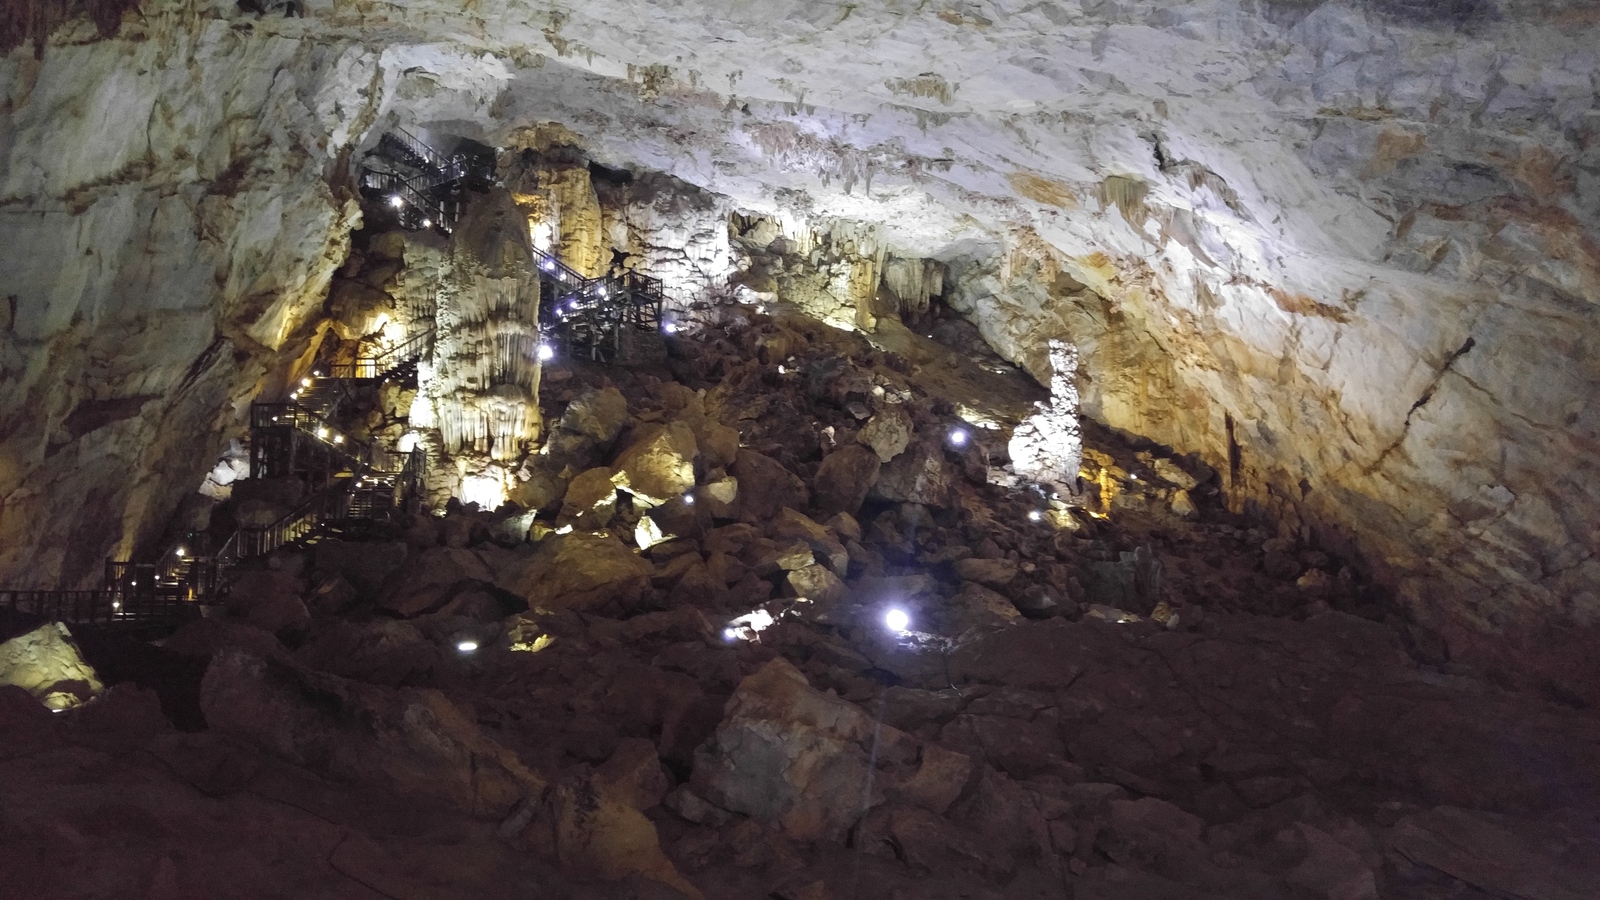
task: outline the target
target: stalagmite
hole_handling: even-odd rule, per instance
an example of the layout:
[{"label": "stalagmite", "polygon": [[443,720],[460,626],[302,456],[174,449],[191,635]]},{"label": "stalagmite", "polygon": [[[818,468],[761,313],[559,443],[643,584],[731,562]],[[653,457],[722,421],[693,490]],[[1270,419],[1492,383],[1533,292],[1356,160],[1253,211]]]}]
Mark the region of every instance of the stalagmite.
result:
[{"label": "stalagmite", "polygon": [[1018,425],[1008,445],[1015,472],[1050,486],[1058,491],[1076,494],[1082,455],[1082,437],[1079,419],[1079,396],[1076,384],[1079,362],[1078,350],[1066,341],[1052,340],[1049,345],[1051,395],[1049,401],[1037,405],[1037,411]]}]

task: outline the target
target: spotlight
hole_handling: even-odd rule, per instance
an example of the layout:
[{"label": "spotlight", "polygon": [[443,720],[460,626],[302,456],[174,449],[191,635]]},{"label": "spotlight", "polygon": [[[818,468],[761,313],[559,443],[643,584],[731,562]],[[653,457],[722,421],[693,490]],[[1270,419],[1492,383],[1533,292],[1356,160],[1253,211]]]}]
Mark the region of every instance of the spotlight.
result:
[{"label": "spotlight", "polygon": [[663,323],[662,330],[668,334],[676,334],[678,330],[677,324],[671,322]]},{"label": "spotlight", "polygon": [[955,447],[964,447],[968,442],[970,437],[967,431],[962,428],[952,428],[949,433],[948,438],[951,445]]},{"label": "spotlight", "polygon": [[554,261],[546,257],[541,263],[541,268],[546,271],[552,271],[555,267]]},{"label": "spotlight", "polygon": [[895,608],[887,611],[884,618],[885,624],[891,631],[902,634],[907,631],[910,621],[909,615],[903,610]]},{"label": "spotlight", "polygon": [[725,641],[732,642],[738,639],[738,631],[735,629],[730,627],[724,629],[723,636]]},{"label": "spotlight", "polygon": [[186,556],[186,550],[183,546],[176,549],[176,557],[182,558]]},{"label": "spotlight", "polygon": [[607,295],[607,291],[606,286],[602,285],[598,287],[597,292],[599,296],[603,297]]},{"label": "spotlight", "polygon": [[122,605],[120,601],[113,601],[111,605],[113,609],[120,609]]},{"label": "spotlight", "polygon": [[1043,520],[1043,514],[1038,510],[1031,510],[1028,514],[1029,521],[1038,522]]},{"label": "spotlight", "polygon": [[390,205],[395,208],[399,208],[404,205],[404,200],[398,195],[392,195],[389,199]]},{"label": "spotlight", "polygon": [[468,639],[460,641],[456,644],[456,649],[462,653],[471,653],[476,651],[480,647],[477,641]]},{"label": "spotlight", "polygon": [[431,227],[432,224],[430,219],[424,219],[421,224],[423,228]]},{"label": "spotlight", "polygon": [[541,344],[538,348],[537,353],[538,359],[542,361],[548,361],[554,358],[555,353],[553,348],[546,344]]},{"label": "spotlight", "polygon": [[780,363],[777,367],[777,372],[781,375],[786,374],[786,367]]},{"label": "spotlight", "polygon": [[334,437],[333,442],[336,444],[342,444],[344,441],[344,435],[338,435]]},{"label": "spotlight", "polygon": [[311,378],[303,378],[301,384],[302,387],[310,387],[312,383]]},{"label": "spotlight", "polygon": [[685,506],[693,506],[695,503],[695,497],[691,494],[685,494],[682,499]]}]

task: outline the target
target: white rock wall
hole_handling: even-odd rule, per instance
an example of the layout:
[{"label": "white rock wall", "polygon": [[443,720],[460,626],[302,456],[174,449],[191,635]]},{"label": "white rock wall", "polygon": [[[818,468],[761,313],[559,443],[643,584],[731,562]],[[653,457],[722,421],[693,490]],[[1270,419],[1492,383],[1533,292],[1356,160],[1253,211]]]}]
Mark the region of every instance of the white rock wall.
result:
[{"label": "white rock wall", "polygon": [[77,46],[52,46],[38,62],[24,49],[0,59],[0,294],[8,309],[0,330],[0,568],[8,584],[90,584],[99,580],[103,556],[149,546],[185,492],[200,481],[270,371],[282,371],[314,338],[313,320],[357,209],[328,190],[324,175],[339,150],[337,133],[365,110],[376,57],[364,50],[306,43],[213,22],[157,15],[124,28],[123,38]]}]

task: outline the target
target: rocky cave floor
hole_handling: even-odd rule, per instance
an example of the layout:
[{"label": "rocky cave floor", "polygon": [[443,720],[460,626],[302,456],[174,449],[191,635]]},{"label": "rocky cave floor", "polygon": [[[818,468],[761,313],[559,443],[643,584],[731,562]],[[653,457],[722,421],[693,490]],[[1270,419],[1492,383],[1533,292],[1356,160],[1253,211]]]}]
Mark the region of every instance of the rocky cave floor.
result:
[{"label": "rocky cave floor", "polygon": [[[227,608],[154,645],[92,632],[76,638],[110,691],[83,707],[53,716],[19,689],[0,689],[0,894],[8,897],[763,898],[1327,898],[1593,898],[1600,883],[1600,720],[1542,686],[1449,663],[1434,639],[1394,616],[1349,565],[1223,511],[1215,472],[1091,428],[1084,514],[1006,476],[1004,435],[1041,395],[953,321],[929,329],[938,342],[887,323],[879,347],[797,316],[734,308],[711,311],[652,365],[547,367],[541,397],[550,421],[542,515],[460,509],[276,554],[240,576]],[[973,424],[966,447],[950,445],[960,415]],[[890,608],[909,614],[907,634],[884,626]],[[648,495],[664,501],[639,524]]]}]

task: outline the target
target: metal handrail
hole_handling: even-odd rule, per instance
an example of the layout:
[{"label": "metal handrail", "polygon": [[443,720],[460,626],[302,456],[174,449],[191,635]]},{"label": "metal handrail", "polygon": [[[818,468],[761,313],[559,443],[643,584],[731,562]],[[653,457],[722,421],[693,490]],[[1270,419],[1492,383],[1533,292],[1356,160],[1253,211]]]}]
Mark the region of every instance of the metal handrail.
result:
[{"label": "metal handrail", "polygon": [[418,361],[430,353],[433,345],[434,329],[430,328],[373,357],[359,357],[349,363],[335,363],[329,367],[329,377],[335,380],[376,380],[388,377],[406,366]]},{"label": "metal handrail", "polygon": [[437,170],[455,159],[443,155],[404,128],[397,127],[380,137],[380,146],[386,138],[398,144],[404,149],[419,159],[421,163]]}]

